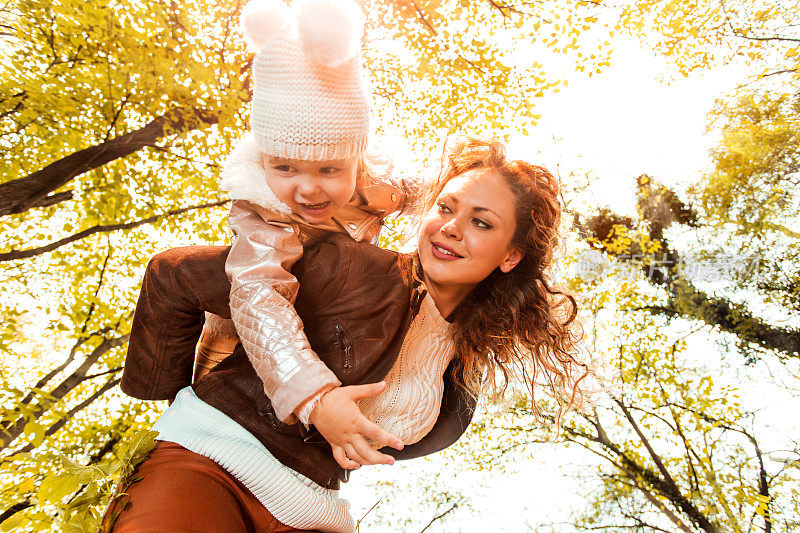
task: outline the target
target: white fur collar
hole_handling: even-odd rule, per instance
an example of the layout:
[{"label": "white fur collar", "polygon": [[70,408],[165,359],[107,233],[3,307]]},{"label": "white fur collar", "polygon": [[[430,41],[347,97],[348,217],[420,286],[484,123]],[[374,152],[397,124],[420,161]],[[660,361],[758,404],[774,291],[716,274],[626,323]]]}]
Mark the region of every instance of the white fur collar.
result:
[{"label": "white fur collar", "polygon": [[248,132],[242,137],[237,146],[224,162],[221,173],[220,189],[228,192],[231,200],[245,200],[266,209],[277,211],[287,214],[291,213],[290,208],[278,199],[267,183],[264,169],[261,163],[261,153],[254,135]]}]

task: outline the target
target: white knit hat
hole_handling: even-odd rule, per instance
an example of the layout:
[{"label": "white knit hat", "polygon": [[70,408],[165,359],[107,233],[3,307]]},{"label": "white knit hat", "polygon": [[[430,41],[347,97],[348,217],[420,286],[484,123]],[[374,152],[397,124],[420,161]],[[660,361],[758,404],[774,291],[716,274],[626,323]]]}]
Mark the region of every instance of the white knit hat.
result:
[{"label": "white knit hat", "polygon": [[254,85],[251,115],[251,128],[261,152],[273,156],[312,161],[349,158],[364,152],[369,128],[367,94],[361,77],[360,42],[363,29],[363,19],[359,7],[351,0],[308,0],[296,3],[292,11],[279,0],[255,0],[243,8],[241,21],[244,33],[253,49],[257,52],[253,65]]}]

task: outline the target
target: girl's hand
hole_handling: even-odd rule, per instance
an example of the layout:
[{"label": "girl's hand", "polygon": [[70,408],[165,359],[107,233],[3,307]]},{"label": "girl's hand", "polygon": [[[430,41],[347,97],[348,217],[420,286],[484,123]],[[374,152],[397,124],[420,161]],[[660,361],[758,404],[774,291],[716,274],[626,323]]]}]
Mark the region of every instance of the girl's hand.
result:
[{"label": "girl's hand", "polygon": [[309,418],[311,422],[332,447],[334,458],[341,467],[347,469],[355,469],[362,465],[377,464],[394,464],[394,458],[371,448],[364,437],[378,443],[379,447],[390,446],[399,450],[404,446],[401,441],[371,421],[362,414],[356,402],[357,400],[379,394],[387,385],[383,381],[378,383],[338,387],[326,392],[316,405]]}]

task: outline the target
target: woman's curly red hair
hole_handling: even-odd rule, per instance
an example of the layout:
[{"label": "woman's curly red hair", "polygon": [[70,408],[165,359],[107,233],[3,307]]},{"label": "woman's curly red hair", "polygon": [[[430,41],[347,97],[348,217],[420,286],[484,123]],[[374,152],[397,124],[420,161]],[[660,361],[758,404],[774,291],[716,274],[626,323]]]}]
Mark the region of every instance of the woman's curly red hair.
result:
[{"label": "woman's curly red hair", "polygon": [[546,382],[559,402],[559,414],[582,403],[586,394],[579,384],[589,373],[586,365],[578,360],[579,348],[583,335],[582,327],[576,320],[578,308],[575,297],[552,280],[548,273],[559,238],[558,230],[562,212],[558,181],[547,169],[523,161],[506,159],[504,145],[495,141],[470,139],[458,144],[444,159],[440,177],[430,189],[421,206],[425,212],[430,210],[447,182],[457,176],[474,169],[488,169],[503,177],[516,198],[516,228],[511,245],[524,254],[523,258],[509,274],[496,270],[474,288],[451,315],[456,357],[454,361],[456,373],[463,385],[474,395],[488,388],[495,399],[504,395],[511,379],[521,379],[533,396],[538,383]]}]

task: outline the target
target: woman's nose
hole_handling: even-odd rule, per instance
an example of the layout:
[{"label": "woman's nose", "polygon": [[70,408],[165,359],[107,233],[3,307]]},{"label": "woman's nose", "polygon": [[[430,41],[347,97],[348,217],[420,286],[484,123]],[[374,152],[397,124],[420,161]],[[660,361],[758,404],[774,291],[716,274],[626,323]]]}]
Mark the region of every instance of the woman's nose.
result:
[{"label": "woman's nose", "polygon": [[453,217],[446,223],[441,227],[440,231],[443,236],[459,240],[461,239],[462,233],[458,225],[457,219]]}]

